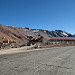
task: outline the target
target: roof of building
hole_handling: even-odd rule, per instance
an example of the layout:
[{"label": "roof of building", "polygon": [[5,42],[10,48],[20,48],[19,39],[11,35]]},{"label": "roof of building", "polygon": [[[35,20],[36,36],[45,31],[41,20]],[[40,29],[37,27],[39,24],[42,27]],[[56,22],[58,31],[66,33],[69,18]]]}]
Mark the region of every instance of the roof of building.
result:
[{"label": "roof of building", "polygon": [[2,44],[2,41],[0,41],[0,44]]},{"label": "roof of building", "polygon": [[31,38],[31,40],[37,40],[39,38]]},{"label": "roof of building", "polygon": [[50,38],[50,40],[75,40],[75,38],[73,37],[54,37]]}]

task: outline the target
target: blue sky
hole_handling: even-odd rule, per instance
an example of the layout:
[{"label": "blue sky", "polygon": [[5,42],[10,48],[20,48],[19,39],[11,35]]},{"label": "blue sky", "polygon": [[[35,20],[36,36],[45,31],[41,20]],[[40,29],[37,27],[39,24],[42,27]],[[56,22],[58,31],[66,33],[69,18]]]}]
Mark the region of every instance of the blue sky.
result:
[{"label": "blue sky", "polygon": [[65,31],[70,33],[75,34],[75,0],[0,0],[0,24],[7,25],[17,26],[22,27],[26,27],[39,29],[52,30],[65,30]]}]

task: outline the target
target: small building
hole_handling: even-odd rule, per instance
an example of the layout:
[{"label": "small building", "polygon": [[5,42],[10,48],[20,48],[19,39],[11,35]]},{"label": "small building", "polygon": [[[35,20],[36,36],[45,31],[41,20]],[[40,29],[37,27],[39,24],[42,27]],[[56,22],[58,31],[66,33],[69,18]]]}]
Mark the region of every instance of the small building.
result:
[{"label": "small building", "polygon": [[33,44],[31,45],[37,44],[39,47],[41,45],[43,41],[43,37],[42,36],[39,38],[30,38],[28,43]]},{"label": "small building", "polygon": [[4,40],[3,43],[11,43],[11,40],[7,39],[9,40]]},{"label": "small building", "polygon": [[54,37],[50,38],[50,39],[48,43],[51,44],[75,44],[75,38],[73,37]]}]

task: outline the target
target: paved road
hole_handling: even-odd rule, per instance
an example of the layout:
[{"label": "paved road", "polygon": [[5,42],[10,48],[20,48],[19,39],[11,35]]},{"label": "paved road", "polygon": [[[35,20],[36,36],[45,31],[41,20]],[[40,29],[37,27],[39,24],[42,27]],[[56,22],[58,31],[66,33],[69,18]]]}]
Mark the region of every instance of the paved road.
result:
[{"label": "paved road", "polygon": [[69,46],[71,47],[65,47],[55,48],[42,50],[36,51],[26,52],[14,54],[8,55],[0,55],[0,75],[75,75],[75,47],[73,46]]}]

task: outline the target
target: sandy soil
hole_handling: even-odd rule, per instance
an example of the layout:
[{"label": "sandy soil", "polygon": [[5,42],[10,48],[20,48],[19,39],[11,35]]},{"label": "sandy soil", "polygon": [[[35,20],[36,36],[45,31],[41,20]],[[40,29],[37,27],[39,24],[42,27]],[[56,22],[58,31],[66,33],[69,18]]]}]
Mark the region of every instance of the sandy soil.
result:
[{"label": "sandy soil", "polygon": [[17,53],[22,52],[29,51],[29,49],[31,49],[35,47],[35,45],[31,46],[27,46],[19,48],[6,49],[1,49],[0,51],[0,55],[7,54]]}]

